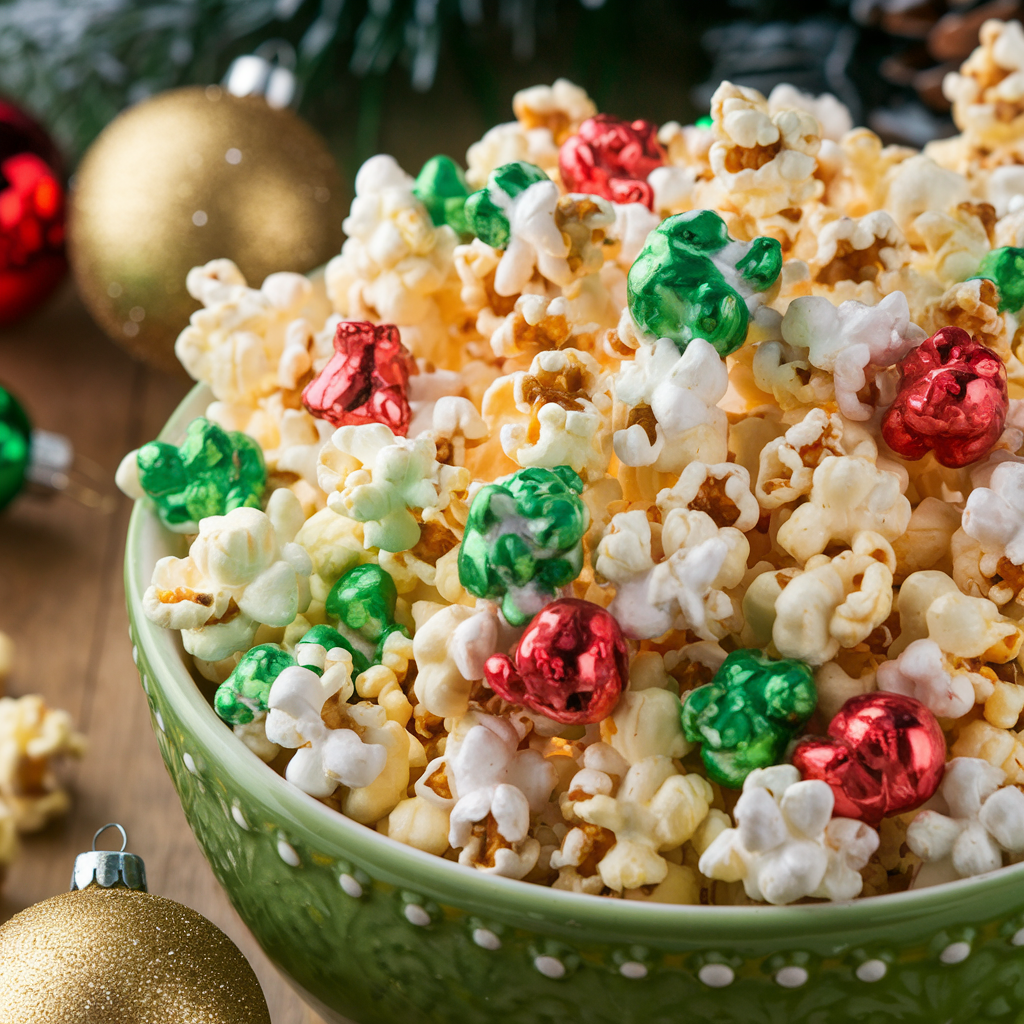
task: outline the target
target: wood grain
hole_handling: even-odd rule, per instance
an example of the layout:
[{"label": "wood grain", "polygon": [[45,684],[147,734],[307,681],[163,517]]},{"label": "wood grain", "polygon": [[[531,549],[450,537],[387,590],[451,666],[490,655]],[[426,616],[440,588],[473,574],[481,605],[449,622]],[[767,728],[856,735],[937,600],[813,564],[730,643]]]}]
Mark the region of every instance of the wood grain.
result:
[{"label": "wood grain", "polygon": [[[16,641],[15,670],[8,684],[9,694],[41,693],[51,705],[67,709],[91,744],[87,756],[63,772],[74,799],[70,815],[24,841],[22,855],[10,871],[0,901],[0,921],[34,903],[67,890],[75,854],[89,847],[94,830],[109,821],[121,821],[130,836],[130,848],[145,859],[151,891],[191,906],[223,929],[238,945],[258,974],[275,1024],[316,1024],[320,1019],[307,1010],[263,954],[219,888],[186,823],[152,735],[147,706],[131,656],[121,572],[130,501],[120,496],[115,513],[103,516],[62,496],[46,499],[24,494],[0,517],[0,628]],[[81,453],[99,464],[111,480],[123,453],[154,437],[189,385],[185,377],[171,378],[134,362],[98,332],[69,285],[40,315],[0,334],[0,380],[22,400],[36,427],[66,434]]]}]

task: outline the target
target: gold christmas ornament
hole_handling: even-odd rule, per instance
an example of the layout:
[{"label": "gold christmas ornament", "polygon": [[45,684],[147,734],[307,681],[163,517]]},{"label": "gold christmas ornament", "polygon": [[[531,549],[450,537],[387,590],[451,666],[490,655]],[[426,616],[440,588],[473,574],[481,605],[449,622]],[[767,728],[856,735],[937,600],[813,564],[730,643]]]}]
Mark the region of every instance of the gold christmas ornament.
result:
[{"label": "gold christmas ornament", "polygon": [[93,851],[77,857],[71,891],[24,910],[0,927],[0,1019],[5,1024],[92,1024],[270,1024],[270,1016],[256,977],[240,951],[220,930],[194,910],[147,892],[142,859],[127,852],[95,851],[96,838],[108,827],[123,828],[107,825],[94,836]]},{"label": "gold christmas ornament", "polygon": [[134,355],[164,369],[181,372],[173,352],[173,342],[199,304],[185,291],[187,270],[217,257],[230,257],[255,287],[275,271],[307,272],[340,251],[345,212],[338,169],[322,138],[290,110],[273,108],[262,95],[237,96],[218,86],[175,89],[140,103],[118,116],[87,151],[75,176],[69,199],[68,252],[75,278],[86,307],[106,332]]}]

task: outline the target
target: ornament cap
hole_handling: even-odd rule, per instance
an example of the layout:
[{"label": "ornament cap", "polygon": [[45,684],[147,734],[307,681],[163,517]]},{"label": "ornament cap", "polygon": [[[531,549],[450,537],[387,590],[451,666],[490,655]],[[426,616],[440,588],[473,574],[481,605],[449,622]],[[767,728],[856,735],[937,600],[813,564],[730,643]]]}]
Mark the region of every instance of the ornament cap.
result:
[{"label": "ornament cap", "polygon": [[[125,852],[127,837],[124,829],[119,823],[109,823],[98,830],[94,835],[91,851],[79,854],[76,858],[70,887],[71,891],[81,890],[94,883],[103,888],[120,887],[147,892],[144,861],[138,855]],[[100,835],[109,828],[117,828],[123,841],[119,851],[96,850],[96,843]]]}]

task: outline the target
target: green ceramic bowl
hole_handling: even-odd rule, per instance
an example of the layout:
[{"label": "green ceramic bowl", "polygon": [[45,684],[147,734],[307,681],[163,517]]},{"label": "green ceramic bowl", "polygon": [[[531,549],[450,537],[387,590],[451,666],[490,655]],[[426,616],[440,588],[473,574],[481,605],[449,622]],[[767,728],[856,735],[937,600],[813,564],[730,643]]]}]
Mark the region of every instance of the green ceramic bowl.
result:
[{"label": "green ceramic bowl", "polygon": [[[134,511],[127,539],[126,588],[134,652],[161,751],[194,834],[231,901],[269,956],[329,1022],[345,1017],[363,1024],[781,1024],[1024,1022],[1024,864],[940,887],[844,904],[744,908],[655,905],[571,894],[476,872],[392,841],[320,805],[265,766],[221,723],[188,672],[177,635],[153,626],[141,613],[141,600],[157,557],[181,553],[181,539],[166,532],[141,504]],[[165,427],[164,439],[179,441],[186,425],[209,402],[209,392],[197,387]]]}]

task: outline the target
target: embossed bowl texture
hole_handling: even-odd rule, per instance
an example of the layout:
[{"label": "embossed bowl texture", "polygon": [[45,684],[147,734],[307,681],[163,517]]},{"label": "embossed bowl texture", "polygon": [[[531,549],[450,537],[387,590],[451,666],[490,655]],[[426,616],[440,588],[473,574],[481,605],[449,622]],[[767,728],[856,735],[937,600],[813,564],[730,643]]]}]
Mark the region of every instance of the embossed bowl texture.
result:
[{"label": "embossed bowl texture", "polygon": [[[131,519],[126,546],[125,581],[135,659],[147,695],[156,739],[195,837],[236,909],[269,956],[326,1020],[378,1024],[838,1024],[938,1024],[994,1021],[1024,1024],[1024,864],[943,886],[848,903],[771,907],[719,907],[659,905],[572,894],[481,873],[399,844],[330,810],[285,781],[253,755],[218,718],[188,669],[177,634],[157,628],[142,615],[142,597],[158,557],[183,553],[182,539],[163,530],[155,516],[139,503]],[[195,388],[172,416],[162,436],[177,443],[211,398],[204,386]]]}]

